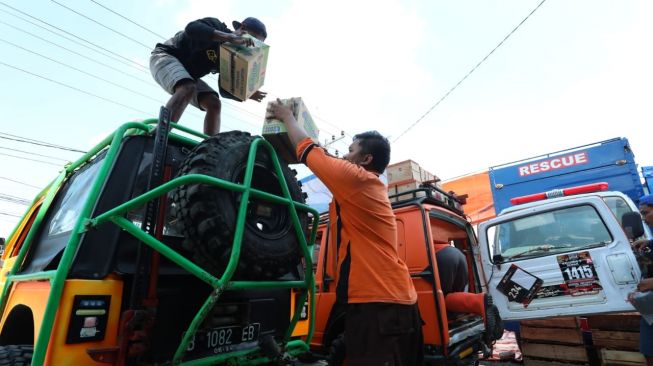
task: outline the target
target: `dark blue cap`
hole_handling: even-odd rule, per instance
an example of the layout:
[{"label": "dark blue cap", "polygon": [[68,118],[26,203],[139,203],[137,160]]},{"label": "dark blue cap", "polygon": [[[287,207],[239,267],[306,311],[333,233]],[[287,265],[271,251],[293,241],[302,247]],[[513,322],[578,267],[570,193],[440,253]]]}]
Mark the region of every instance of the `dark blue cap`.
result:
[{"label": "dark blue cap", "polygon": [[239,29],[243,25],[249,30],[262,36],[267,39],[267,33],[265,25],[261,21],[256,18],[252,17],[248,17],[241,22],[233,21],[232,23],[235,30]]},{"label": "dark blue cap", "polygon": [[653,194],[648,194],[650,195],[645,195],[639,198],[639,205],[646,205],[653,206]]}]

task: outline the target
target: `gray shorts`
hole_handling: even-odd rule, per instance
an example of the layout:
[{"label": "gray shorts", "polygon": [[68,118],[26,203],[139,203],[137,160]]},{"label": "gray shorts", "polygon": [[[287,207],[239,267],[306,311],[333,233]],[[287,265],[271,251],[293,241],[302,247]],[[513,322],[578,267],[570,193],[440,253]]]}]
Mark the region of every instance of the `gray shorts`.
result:
[{"label": "gray shorts", "polygon": [[190,103],[199,109],[204,110],[200,105],[198,99],[198,95],[202,93],[211,93],[218,96],[218,93],[210,87],[207,83],[200,79],[196,79],[191,76],[180,61],[175,57],[163,51],[159,52],[155,51],[150,58],[150,71],[155,81],[165,90],[170,94],[174,94],[174,88],[179,81],[186,79],[195,81],[196,85],[196,91]]}]

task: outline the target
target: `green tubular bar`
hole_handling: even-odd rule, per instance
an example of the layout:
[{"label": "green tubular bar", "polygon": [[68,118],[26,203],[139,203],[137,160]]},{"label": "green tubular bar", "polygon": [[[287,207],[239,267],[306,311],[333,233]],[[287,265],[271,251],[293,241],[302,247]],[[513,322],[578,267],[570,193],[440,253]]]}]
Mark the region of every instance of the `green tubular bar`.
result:
[{"label": "green tubular bar", "polygon": [[23,282],[32,281],[45,280],[49,280],[53,279],[56,274],[55,269],[50,271],[40,272],[31,274],[21,275],[14,275],[10,278],[12,282]]},{"label": "green tubular bar", "polygon": [[[312,244],[310,248],[303,233],[297,213],[298,209],[312,214],[310,242],[314,243],[317,232],[319,213],[310,206],[292,201],[278,158],[271,145],[263,139],[254,139],[249,152],[244,181],[242,185],[203,175],[193,174],[176,178],[158,187],[89,220],[93,207],[99,196],[102,186],[116,160],[122,140],[126,135],[151,133],[156,119],[150,119],[142,122],[130,122],[123,125],[76,161],[68,165],[58,178],[38,196],[34,203],[45,193],[45,197],[41,206],[2,290],[2,303],[0,308],[4,309],[6,296],[12,283],[25,281],[51,280],[51,289],[33,354],[32,365],[43,365],[63,287],[82,237],[89,228],[110,222],[120,227],[212,287],[213,291],[195,316],[175,353],[173,360],[173,365],[208,365],[227,360],[254,365],[269,362],[268,358],[260,356],[259,348],[227,353],[186,362],[182,360],[191,338],[224,291],[245,289],[288,288],[301,289],[293,317],[283,341],[285,345],[284,350],[293,356],[307,351],[314,332],[315,299],[315,284],[312,272]],[[208,184],[224,189],[240,192],[243,196],[239,208],[230,260],[222,277],[218,279],[161,242],[143,231],[124,217],[125,213],[184,184]],[[273,203],[287,205],[306,265],[304,281],[231,281],[239,260],[247,207],[250,195]],[[70,238],[65,248],[57,270],[25,275],[16,275],[38,228],[62,184],[69,175],[108,146],[108,150],[98,173],[91,186],[89,195],[83,206]],[[251,188],[256,152],[262,146],[270,153],[283,195],[279,196]],[[300,311],[308,296],[310,303],[309,331],[306,340],[289,340],[300,316]],[[200,138],[208,136],[171,122],[171,127]],[[187,144],[197,144],[197,141],[179,135],[171,134],[169,139]]]},{"label": "green tubular bar", "polygon": [[[51,288],[39,333],[35,345],[32,361],[32,365],[43,365],[48,347],[57,310],[60,302],[64,284],[69,272],[74,255],[77,251],[81,238],[86,219],[91,213],[93,207],[99,196],[103,184],[118,155],[121,140],[128,130],[133,129],[147,131],[147,126],[141,123],[132,122],[121,125],[113,134],[109,136],[66,169],[66,173],[70,173],[108,146],[107,154],[97,176],[92,183],[89,195],[83,206],[70,238],[64,250],[55,275],[51,282]],[[54,190],[47,194],[54,196]],[[30,230],[31,235],[36,230]]]},{"label": "green tubular bar", "polygon": [[[24,242],[10,271],[4,284],[1,297],[0,309],[4,314],[4,309],[6,305],[6,299],[14,276],[20,267],[36,234],[36,230],[30,230],[24,241]],[[64,169],[60,174],[51,184],[39,209],[32,225],[32,228],[36,228],[40,225],[54,198],[65,178],[67,173]]]}]

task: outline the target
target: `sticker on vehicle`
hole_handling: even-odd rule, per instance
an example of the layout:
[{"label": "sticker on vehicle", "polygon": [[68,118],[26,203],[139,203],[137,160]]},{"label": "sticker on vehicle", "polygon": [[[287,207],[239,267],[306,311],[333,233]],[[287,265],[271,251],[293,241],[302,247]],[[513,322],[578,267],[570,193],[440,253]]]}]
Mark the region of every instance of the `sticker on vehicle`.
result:
[{"label": "sticker on vehicle", "polygon": [[557,260],[564,279],[564,285],[560,285],[565,289],[565,295],[580,296],[597,294],[602,288],[590,255],[588,251],[562,255],[557,255]]},{"label": "sticker on vehicle", "polygon": [[510,302],[517,302],[523,304],[526,308],[534,297],[537,292],[543,284],[543,280],[526,271],[514,264],[512,264],[497,286],[497,289],[502,293],[507,296]]}]

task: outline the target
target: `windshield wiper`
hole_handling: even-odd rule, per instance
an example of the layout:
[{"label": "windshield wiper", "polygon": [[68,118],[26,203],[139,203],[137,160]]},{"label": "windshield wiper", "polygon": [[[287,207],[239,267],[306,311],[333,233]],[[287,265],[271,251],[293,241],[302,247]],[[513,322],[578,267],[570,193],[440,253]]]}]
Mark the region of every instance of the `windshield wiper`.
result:
[{"label": "windshield wiper", "polygon": [[540,245],[518,253],[505,258],[505,260],[510,260],[521,257],[534,252],[548,252],[552,250],[559,249],[566,249],[571,248],[570,244],[557,245],[543,244],[545,245]]}]

